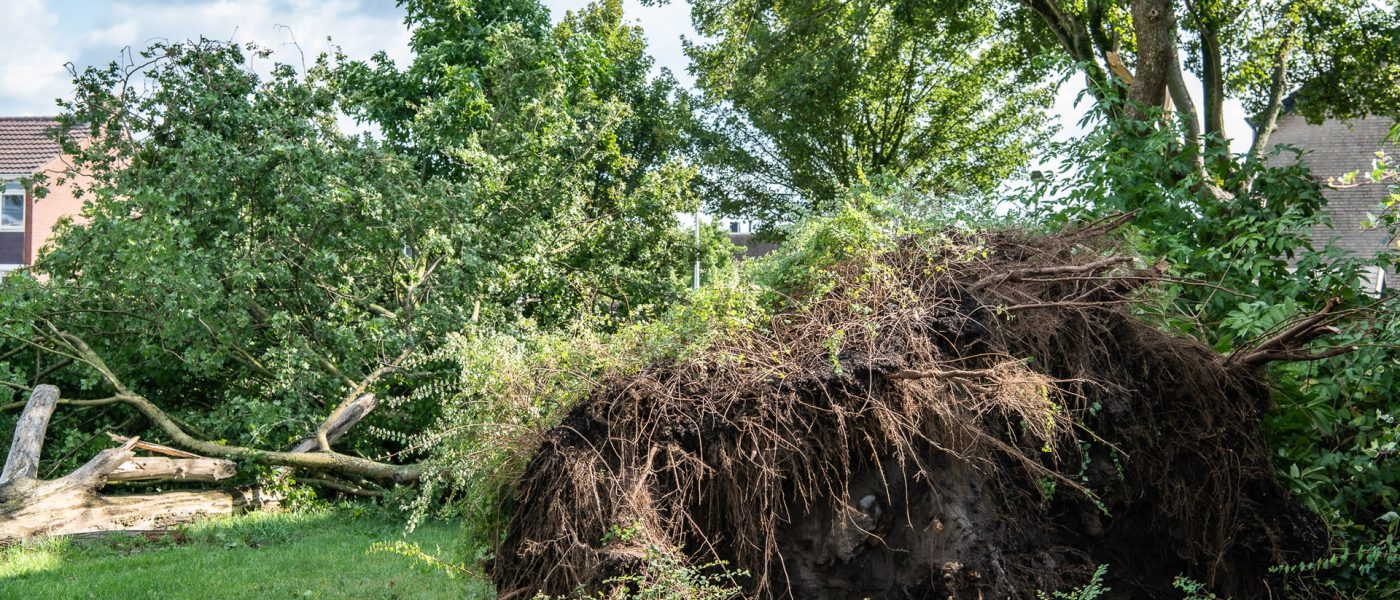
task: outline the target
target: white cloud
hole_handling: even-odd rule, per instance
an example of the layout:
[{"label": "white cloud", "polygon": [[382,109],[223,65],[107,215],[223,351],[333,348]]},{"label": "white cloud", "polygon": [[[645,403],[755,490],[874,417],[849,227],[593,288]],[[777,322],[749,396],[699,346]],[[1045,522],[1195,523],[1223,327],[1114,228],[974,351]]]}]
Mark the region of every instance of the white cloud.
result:
[{"label": "white cloud", "polygon": [[22,116],[52,114],[56,112],[55,99],[68,93],[70,79],[63,64],[74,58],[59,48],[58,18],[49,8],[44,0],[6,0],[4,11],[7,23],[4,28],[3,49],[0,53],[0,114]]},{"label": "white cloud", "polygon": [[[24,26],[6,26],[5,49],[0,55],[0,115],[53,114],[56,110],[52,99],[70,94],[70,79],[63,64],[72,61],[80,67],[103,64],[118,59],[125,48],[139,50],[156,40],[182,41],[201,37],[242,42],[255,42],[274,51],[272,61],[298,65],[338,46],[353,58],[367,58],[381,49],[401,64],[412,58],[408,48],[409,34],[402,23],[402,11],[385,9],[386,0],[229,0],[157,2],[141,0],[48,3],[44,0],[4,0],[6,22]],[[256,64],[261,70],[271,64]]]},{"label": "white cloud", "polygon": [[383,50],[396,60],[403,61],[410,57],[407,32],[398,11],[368,12],[360,1],[348,0],[312,1],[306,0],[218,0],[196,3],[157,3],[120,0],[108,4],[104,23],[83,37],[85,55],[97,63],[103,54],[113,57],[124,47],[140,48],[155,40],[180,41],[205,37],[210,39],[257,43],[274,51],[273,60],[290,64],[300,64],[303,54],[308,62],[337,45],[354,58],[367,58],[376,51]]}]

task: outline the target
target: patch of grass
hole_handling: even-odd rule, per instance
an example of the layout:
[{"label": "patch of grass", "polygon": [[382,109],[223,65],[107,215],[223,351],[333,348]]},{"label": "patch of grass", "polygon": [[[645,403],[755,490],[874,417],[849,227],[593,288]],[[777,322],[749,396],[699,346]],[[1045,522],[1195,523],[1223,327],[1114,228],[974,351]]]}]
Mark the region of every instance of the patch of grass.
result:
[{"label": "patch of grass", "polygon": [[449,558],[460,531],[456,527],[432,522],[423,523],[412,533],[404,537],[402,524],[381,517],[356,516],[344,511],[325,510],[293,513],[259,513],[198,523],[153,541],[139,536],[119,536],[98,542],[75,542],[64,539],[43,540],[0,550],[0,599],[75,598],[169,599],[176,598],[257,599],[298,598],[331,599],[435,599],[488,598],[493,595],[483,583],[458,578],[390,553],[368,551],[375,542],[401,540],[416,544],[429,554]]}]

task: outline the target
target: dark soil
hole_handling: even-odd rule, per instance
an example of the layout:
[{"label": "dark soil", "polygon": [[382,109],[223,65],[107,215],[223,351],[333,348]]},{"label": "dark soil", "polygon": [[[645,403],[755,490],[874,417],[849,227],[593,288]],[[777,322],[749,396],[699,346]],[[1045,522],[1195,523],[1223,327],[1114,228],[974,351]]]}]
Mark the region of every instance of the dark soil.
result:
[{"label": "dark soil", "polygon": [[[1109,565],[1110,598],[1178,598],[1171,580],[1185,574],[1235,599],[1277,597],[1284,583],[1267,571],[1271,565],[1313,559],[1328,546],[1323,522],[1290,497],[1275,478],[1260,423],[1270,395],[1258,369],[1229,367],[1218,354],[1195,342],[1173,337],[1133,317],[1126,303],[1157,275],[1116,259],[1087,231],[1055,237],[1032,237],[1014,233],[908,240],[899,250],[837,268],[835,288],[773,319],[770,327],[737,335],[697,356],[606,383],[548,434],[518,487],[516,511],[491,571],[503,599],[609,590],[619,574],[651,579],[659,555],[694,566],[725,560],[748,596],[788,598],[1034,598],[1037,590],[1066,590],[1084,583],[1097,565]],[[609,531],[635,526],[636,534],[619,538]]]}]

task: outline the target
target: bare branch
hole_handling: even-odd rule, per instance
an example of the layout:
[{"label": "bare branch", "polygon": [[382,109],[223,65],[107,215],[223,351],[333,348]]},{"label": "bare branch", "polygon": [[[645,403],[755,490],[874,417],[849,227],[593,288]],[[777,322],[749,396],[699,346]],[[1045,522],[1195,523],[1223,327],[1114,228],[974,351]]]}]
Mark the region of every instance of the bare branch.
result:
[{"label": "bare branch", "polygon": [[1115,213],[1090,222],[1082,226],[1077,230],[1065,234],[1064,238],[1071,241],[1075,241],[1099,236],[1116,229],[1129,222],[1139,214],[1140,208],[1131,211]]},{"label": "bare branch", "polygon": [[[318,428],[317,433],[324,431],[327,445],[333,444],[351,428],[371,412],[377,406],[377,397],[373,394],[364,394],[341,409],[336,411],[324,421]],[[314,435],[303,440],[289,451],[293,452],[310,452],[320,449],[320,435]]]},{"label": "bare branch", "polygon": [[977,291],[997,284],[1018,282],[1028,277],[1034,277],[1102,271],[1124,263],[1131,262],[1131,257],[1119,256],[1104,259],[1081,265],[1065,265],[1048,267],[1024,269],[990,275],[981,279],[969,286],[969,291]]},{"label": "bare branch", "polygon": [[[56,402],[60,405],[85,406],[99,406],[113,404],[121,401],[117,396],[95,399],[60,399]],[[7,404],[0,405],[0,411],[10,410],[25,406],[26,402],[16,402]]]},{"label": "bare branch", "polygon": [[[201,459],[206,457],[191,453],[167,446],[138,440],[134,448],[136,448],[177,458],[196,459]],[[134,438],[128,438],[108,431],[107,436],[119,444],[124,444]]]},{"label": "bare branch", "polygon": [[318,478],[298,477],[296,480],[301,483],[316,485],[353,495],[367,497],[380,497],[384,495],[383,490],[368,489],[350,482],[329,478]]},{"label": "bare branch", "polygon": [[[1315,360],[1343,353],[1339,352],[1325,356],[1312,354],[1301,349],[1304,345],[1324,335],[1338,333],[1337,329],[1328,324],[1337,317],[1333,312],[1340,301],[1340,298],[1330,298],[1325,304],[1323,308],[1314,314],[1299,320],[1279,333],[1261,342],[1238,350],[1220,360],[1221,364],[1227,368],[1257,365],[1280,360]],[[1355,346],[1348,346],[1350,352]]]}]

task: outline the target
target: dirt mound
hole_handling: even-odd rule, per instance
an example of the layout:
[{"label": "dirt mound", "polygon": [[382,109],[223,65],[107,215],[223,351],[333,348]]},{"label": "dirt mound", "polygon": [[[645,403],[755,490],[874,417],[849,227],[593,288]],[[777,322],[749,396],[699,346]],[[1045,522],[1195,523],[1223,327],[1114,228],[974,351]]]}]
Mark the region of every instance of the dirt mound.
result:
[{"label": "dirt mound", "polygon": [[1311,559],[1327,545],[1322,521],[1291,499],[1275,479],[1259,424],[1269,402],[1268,388],[1250,368],[1229,368],[1207,347],[1162,333],[1131,315],[1123,300],[1157,276],[1107,252],[1090,232],[1036,238],[1016,233],[907,239],[898,250],[834,269],[835,287],[771,322],[771,327],[718,344],[702,355],[677,364],[661,364],[602,386],[549,433],[519,484],[517,510],[490,570],[503,599],[614,588],[620,576],[644,576],[659,555],[694,566],[725,560],[748,596],[790,598],[1033,598],[1036,590],[1066,589],[1083,583],[1097,565],[1107,564],[1115,597],[1171,597],[1171,578],[1184,573],[1236,598],[1270,597],[1282,587],[1266,570],[1272,564]]}]

